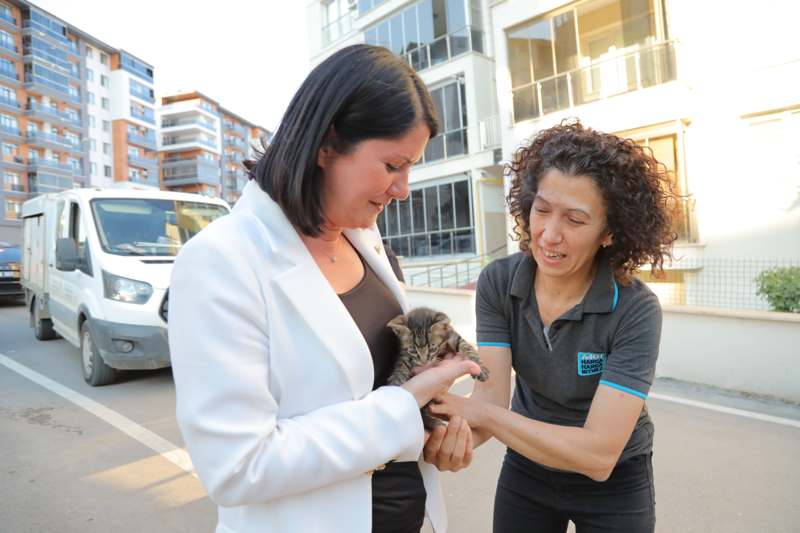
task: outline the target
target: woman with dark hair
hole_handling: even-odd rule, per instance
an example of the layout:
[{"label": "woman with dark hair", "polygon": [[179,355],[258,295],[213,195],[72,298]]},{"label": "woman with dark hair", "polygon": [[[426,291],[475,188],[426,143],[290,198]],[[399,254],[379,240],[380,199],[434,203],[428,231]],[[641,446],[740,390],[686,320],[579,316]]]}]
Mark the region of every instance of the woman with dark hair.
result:
[{"label": "woman with dark hair", "polygon": [[[493,436],[508,446],[495,495],[494,533],[563,533],[571,519],[578,533],[606,531],[645,533],[654,531],[654,493],[651,458],[653,426],[644,403],[653,379],[660,338],[661,310],[657,297],[633,273],[648,262],[655,273],[661,270],[675,236],[671,228],[671,213],[677,204],[663,165],[654,160],[648,150],[628,140],[582,127],[579,123],[566,123],[540,132],[531,143],[518,150],[508,168],[512,181],[508,199],[521,251],[488,265],[479,278],[476,303],[479,355],[491,372],[488,382],[477,383],[471,398],[446,395],[430,410],[443,417],[459,415],[474,429],[476,445]],[[516,372],[514,397],[509,411],[511,368]]]},{"label": "woman with dark hair", "polygon": [[[210,225],[183,248],[176,261],[171,282],[169,338],[176,389],[178,422],[199,477],[220,509],[217,532],[419,532],[426,511],[436,532],[445,531],[446,518],[435,466],[419,461],[425,438],[419,409],[464,374],[481,372],[473,362],[455,360],[417,375],[401,387],[385,385],[398,353],[398,341],[386,323],[408,308],[401,284],[393,272],[376,226],[377,215],[393,200],[407,197],[409,168],[421,157],[428,139],[438,133],[434,109],[426,87],[407,64],[383,48],[356,44],[332,55],[311,72],[289,105],[278,130],[257,163],[249,165],[251,179],[231,214]],[[467,464],[471,455],[471,430],[458,420],[444,431],[456,464]]]}]

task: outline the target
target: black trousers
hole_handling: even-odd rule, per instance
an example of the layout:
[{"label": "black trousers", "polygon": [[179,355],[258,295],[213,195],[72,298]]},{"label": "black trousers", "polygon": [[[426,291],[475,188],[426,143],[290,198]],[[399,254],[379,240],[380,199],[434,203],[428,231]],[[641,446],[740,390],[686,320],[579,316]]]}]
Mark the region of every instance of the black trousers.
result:
[{"label": "black trousers", "polygon": [[580,474],[559,472],[546,469],[509,450],[501,470],[496,493],[493,523],[493,533],[565,533],[569,519],[576,524],[576,533],[616,532],[621,533],[653,533],[655,526],[655,502],[652,469],[652,453],[632,457],[617,465],[608,480],[598,483]]},{"label": "black trousers", "polygon": [[419,533],[423,524],[425,513],[426,494],[418,462],[390,462],[384,470],[374,472],[372,479],[372,533]]}]

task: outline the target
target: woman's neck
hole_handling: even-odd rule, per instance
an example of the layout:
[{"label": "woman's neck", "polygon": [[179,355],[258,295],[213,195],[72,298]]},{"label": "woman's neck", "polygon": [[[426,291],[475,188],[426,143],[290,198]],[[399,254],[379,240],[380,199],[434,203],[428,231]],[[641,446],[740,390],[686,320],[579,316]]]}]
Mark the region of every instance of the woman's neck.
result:
[{"label": "woman's neck", "polygon": [[548,276],[537,269],[534,281],[534,289],[536,293],[538,302],[547,301],[555,305],[564,304],[575,305],[581,301],[591,286],[596,273],[596,263],[593,262],[584,269],[568,277],[554,277]]}]

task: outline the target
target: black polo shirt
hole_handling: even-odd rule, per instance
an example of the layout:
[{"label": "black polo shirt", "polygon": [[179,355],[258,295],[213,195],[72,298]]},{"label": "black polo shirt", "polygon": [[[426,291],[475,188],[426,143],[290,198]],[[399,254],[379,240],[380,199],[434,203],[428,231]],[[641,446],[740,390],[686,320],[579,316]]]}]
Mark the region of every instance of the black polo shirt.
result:
[{"label": "black polo shirt", "polygon": [[[583,300],[554,321],[545,333],[533,288],[536,265],[530,254],[520,252],[493,262],[484,269],[478,281],[476,303],[478,345],[511,347],[513,369],[516,373],[516,385],[511,407],[512,411],[543,422],[579,427],[584,425],[597,386],[601,383],[641,398],[646,398],[653,380],[660,339],[662,316],[658,299],[644,283],[635,278],[627,287],[616,281],[610,266],[601,253],[594,281]],[[619,461],[652,450],[653,426],[645,406]]]}]

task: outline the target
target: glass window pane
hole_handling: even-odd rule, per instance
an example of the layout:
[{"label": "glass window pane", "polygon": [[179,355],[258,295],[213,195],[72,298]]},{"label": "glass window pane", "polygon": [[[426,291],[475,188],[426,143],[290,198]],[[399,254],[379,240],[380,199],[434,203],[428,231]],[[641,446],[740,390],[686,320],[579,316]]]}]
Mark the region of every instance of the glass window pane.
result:
[{"label": "glass window pane", "polygon": [[455,182],[454,185],[454,202],[456,217],[456,226],[461,228],[471,226],[471,215],[469,207],[469,182],[466,180]]},{"label": "glass window pane", "polygon": [[471,29],[472,49],[474,52],[484,53],[483,38],[483,31],[478,29]]},{"label": "glass window pane", "polygon": [[417,233],[425,231],[424,204],[423,195],[423,191],[420,189],[411,192],[413,228],[413,231]]},{"label": "glass window pane", "polygon": [[467,119],[466,100],[465,87],[465,83],[459,83],[460,92],[460,103],[459,103],[461,111],[462,120],[461,127],[467,127],[468,125]]},{"label": "glass window pane", "polygon": [[553,39],[551,29],[550,20],[546,19],[532,25],[530,30],[531,34],[531,50],[534,74],[534,80],[540,80],[552,76],[555,72],[553,61]]},{"label": "glass window pane", "polygon": [[420,37],[420,42],[426,44],[430,43],[434,40],[433,15],[432,0],[424,0],[418,4],[418,14]]},{"label": "glass window pane", "polygon": [[443,89],[437,89],[432,91],[431,90],[431,94],[435,109],[440,122],[443,123],[444,119],[444,93]]},{"label": "glass window pane", "polygon": [[427,235],[415,235],[412,239],[412,256],[426,256],[430,255],[430,248]]},{"label": "glass window pane", "polygon": [[455,222],[452,189],[452,184],[448,183],[438,187],[439,191],[439,200],[441,220],[440,219],[442,229],[452,229]]},{"label": "glass window pane", "polygon": [[448,33],[452,33],[465,27],[466,25],[465,0],[447,0],[447,23]]},{"label": "glass window pane", "polygon": [[455,253],[475,253],[474,238],[473,230],[463,230],[455,232]]},{"label": "glass window pane", "polygon": [[408,256],[410,251],[409,242],[407,237],[400,238],[395,238],[391,239],[390,243],[391,248],[397,256]]},{"label": "glass window pane", "polygon": [[391,236],[398,235],[399,231],[398,222],[398,206],[397,202],[393,202],[387,206],[385,210],[387,219],[387,235]]},{"label": "glass window pane", "polygon": [[443,115],[444,125],[444,131],[456,130],[461,128],[458,89],[458,83],[452,83],[442,88],[443,100],[443,107],[444,111]]},{"label": "glass window pane", "polygon": [[541,96],[542,112],[546,114],[551,112],[569,107],[569,95],[566,75],[552,78],[541,83]]},{"label": "glass window pane", "polygon": [[448,32],[447,15],[446,11],[445,0],[432,0],[432,15],[434,38],[438,38],[447,34]]},{"label": "glass window pane", "polygon": [[391,49],[390,36],[390,31],[389,22],[388,20],[378,25],[377,30],[377,45],[385,47]]},{"label": "glass window pane", "polygon": [[430,44],[429,46],[430,62],[432,66],[449,60],[448,55],[447,36],[442,36]]},{"label": "glass window pane", "polygon": [[437,232],[430,235],[430,255],[441,255],[442,243],[441,234]]},{"label": "glass window pane", "polygon": [[510,33],[508,37],[508,58],[512,87],[516,87],[527,84],[531,82],[531,58],[528,43],[528,39],[525,35],[526,30]]},{"label": "glass window pane", "polygon": [[675,173],[677,164],[676,145],[676,135],[670,135],[665,137],[651,138],[649,141],[649,146],[653,153],[653,155],[658,162],[664,164],[669,172],[673,174]]},{"label": "glass window pane", "polygon": [[424,158],[426,163],[439,160],[445,158],[444,147],[444,135],[439,134],[428,142],[427,146],[426,146]]},{"label": "glass window pane", "polygon": [[435,231],[439,230],[439,221],[438,206],[437,187],[429,187],[424,190],[427,221],[427,231]]},{"label": "glass window pane", "polygon": [[358,0],[358,9],[360,14],[362,14],[368,11],[371,7],[371,0]]},{"label": "glass window pane", "polygon": [[462,129],[446,134],[446,157],[451,157],[467,153],[466,144],[466,130]]},{"label": "glass window pane", "polygon": [[391,46],[390,50],[396,54],[400,55],[403,53],[405,44],[403,36],[403,26],[402,15],[397,15],[389,19],[390,27]]},{"label": "glass window pane", "polygon": [[408,51],[416,48],[419,44],[418,27],[417,29],[416,13],[417,9],[415,5],[404,11],[403,15],[404,19],[404,32],[406,45],[404,50]]},{"label": "glass window pane", "polygon": [[656,40],[654,12],[652,0],[621,0],[622,26],[623,43],[625,47],[653,42]]},{"label": "glass window pane", "polygon": [[377,28],[374,27],[369,29],[365,32],[365,43],[372,45],[377,45],[378,42],[377,37]]},{"label": "glass window pane", "polygon": [[533,86],[529,86],[519,89],[513,90],[514,118],[515,121],[519,121],[539,116],[538,102],[534,95],[535,85]]},{"label": "glass window pane", "polygon": [[456,31],[449,36],[451,58],[470,51],[470,46],[469,42],[470,32],[469,28],[464,28]]},{"label": "glass window pane", "polygon": [[400,234],[406,234],[411,233],[412,230],[411,225],[411,211],[410,198],[406,198],[408,199],[398,202],[399,215],[400,219]]},{"label": "glass window pane", "polygon": [[440,234],[441,238],[439,252],[442,255],[449,255],[453,253],[453,232],[444,232]]},{"label": "glass window pane", "polygon": [[553,18],[556,65],[557,73],[565,72],[572,69],[577,68],[578,64],[574,16],[572,11],[569,11]]}]

